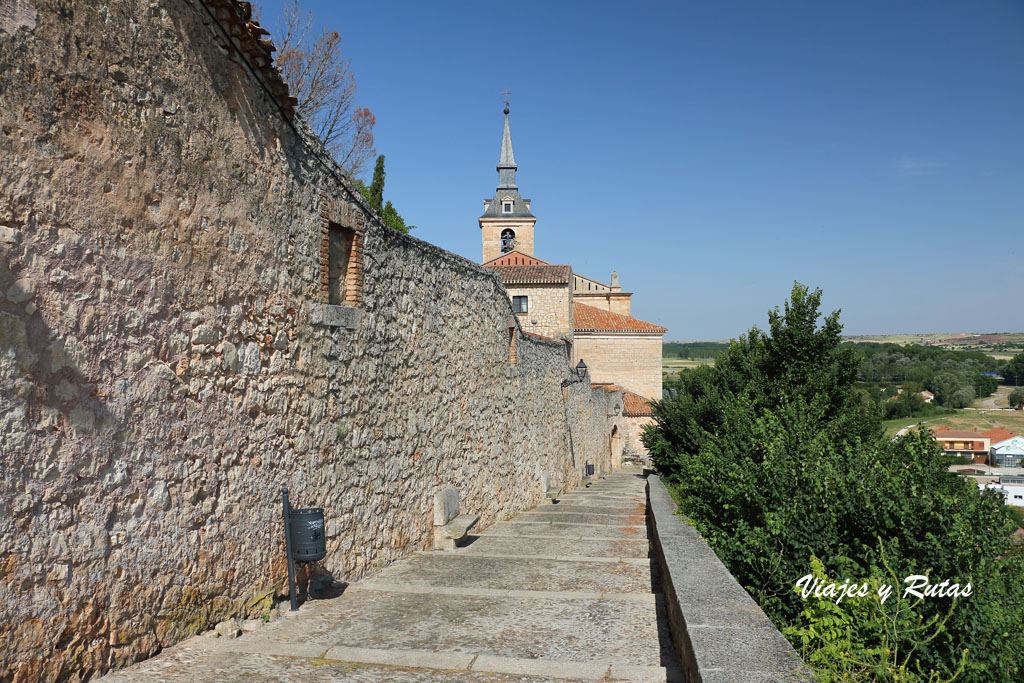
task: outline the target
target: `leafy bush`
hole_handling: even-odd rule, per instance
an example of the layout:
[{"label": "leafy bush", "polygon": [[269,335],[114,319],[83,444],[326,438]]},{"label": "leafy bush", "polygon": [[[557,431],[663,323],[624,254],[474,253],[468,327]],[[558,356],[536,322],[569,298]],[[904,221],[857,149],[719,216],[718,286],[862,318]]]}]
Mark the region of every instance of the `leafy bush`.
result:
[{"label": "leafy bush", "polygon": [[[877,409],[855,386],[858,358],[848,347],[841,347],[838,311],[828,316],[818,328],[820,293],[796,284],[784,310],[770,312],[768,333],[754,328],[720,356],[716,365],[684,373],[676,394],[654,405],[655,425],[645,431],[644,441],[683,509],[737,579],[822,672],[841,663],[835,653],[835,642],[857,654],[848,673],[872,681],[883,672],[926,680],[1011,681],[1024,677],[1024,558],[1010,552],[1009,533],[1014,527],[1000,496],[984,492],[945,469],[949,461],[926,431],[915,431],[894,442],[883,439]],[[853,580],[890,577],[901,587],[903,577],[916,573],[973,585],[975,594],[962,598],[935,598],[867,615],[846,611],[849,638],[825,643],[807,631],[827,615],[792,592],[795,580],[806,573],[810,557],[821,558],[821,573]]]}]

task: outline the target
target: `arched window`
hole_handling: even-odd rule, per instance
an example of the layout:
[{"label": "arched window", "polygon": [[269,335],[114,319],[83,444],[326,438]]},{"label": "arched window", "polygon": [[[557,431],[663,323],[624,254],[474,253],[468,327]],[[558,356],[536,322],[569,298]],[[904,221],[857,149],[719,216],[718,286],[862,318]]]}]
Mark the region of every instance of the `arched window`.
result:
[{"label": "arched window", "polygon": [[514,231],[510,229],[506,229],[501,232],[501,252],[506,253],[515,249],[516,244]]}]

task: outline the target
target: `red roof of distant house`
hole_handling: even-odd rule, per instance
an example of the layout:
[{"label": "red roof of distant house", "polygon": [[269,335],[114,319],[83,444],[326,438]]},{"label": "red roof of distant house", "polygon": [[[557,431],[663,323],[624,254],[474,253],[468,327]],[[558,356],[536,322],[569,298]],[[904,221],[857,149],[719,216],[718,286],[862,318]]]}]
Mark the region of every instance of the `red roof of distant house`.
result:
[{"label": "red roof of distant house", "polygon": [[937,430],[934,436],[943,440],[954,439],[979,439],[989,438],[983,433],[975,431],[961,430],[944,429],[940,430]]},{"label": "red roof of distant house", "polygon": [[997,427],[980,433],[980,434],[989,438],[992,443],[997,443],[1018,435],[1015,433],[1000,427]]},{"label": "red roof of distant house", "polygon": [[552,265],[544,261],[533,256],[525,254],[521,252],[513,250],[497,257],[483,264],[485,266],[511,266],[534,265]]},{"label": "red roof of distant house", "polygon": [[568,284],[571,276],[571,269],[569,265],[488,265],[487,267],[496,272],[506,285],[529,284]]},{"label": "red roof of distant house", "polygon": [[918,393],[920,394],[917,395],[927,398],[934,398],[934,394],[929,391],[925,390]]},{"label": "red roof of distant house", "polygon": [[667,328],[628,316],[600,309],[584,304],[574,302],[573,309],[575,331],[614,332],[652,332],[664,334]]}]

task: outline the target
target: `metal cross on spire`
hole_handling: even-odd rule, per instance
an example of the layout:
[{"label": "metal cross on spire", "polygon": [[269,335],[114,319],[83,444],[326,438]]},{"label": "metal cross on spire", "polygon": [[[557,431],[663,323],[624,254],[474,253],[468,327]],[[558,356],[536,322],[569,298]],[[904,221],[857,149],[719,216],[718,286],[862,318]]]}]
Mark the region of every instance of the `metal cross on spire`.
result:
[{"label": "metal cross on spire", "polygon": [[502,93],[499,93],[504,96],[505,100],[505,114],[508,114],[509,106],[510,102],[509,101],[509,96],[512,94],[511,91],[506,88]]}]

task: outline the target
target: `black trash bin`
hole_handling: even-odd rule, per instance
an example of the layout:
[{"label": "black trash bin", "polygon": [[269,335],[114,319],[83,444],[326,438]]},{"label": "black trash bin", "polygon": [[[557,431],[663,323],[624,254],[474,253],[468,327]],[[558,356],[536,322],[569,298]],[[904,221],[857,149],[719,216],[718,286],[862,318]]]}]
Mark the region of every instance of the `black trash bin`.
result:
[{"label": "black trash bin", "polygon": [[311,562],[323,559],[326,554],[326,544],[324,524],[324,512],[323,508],[290,509],[291,550],[294,561],[301,562]]}]

